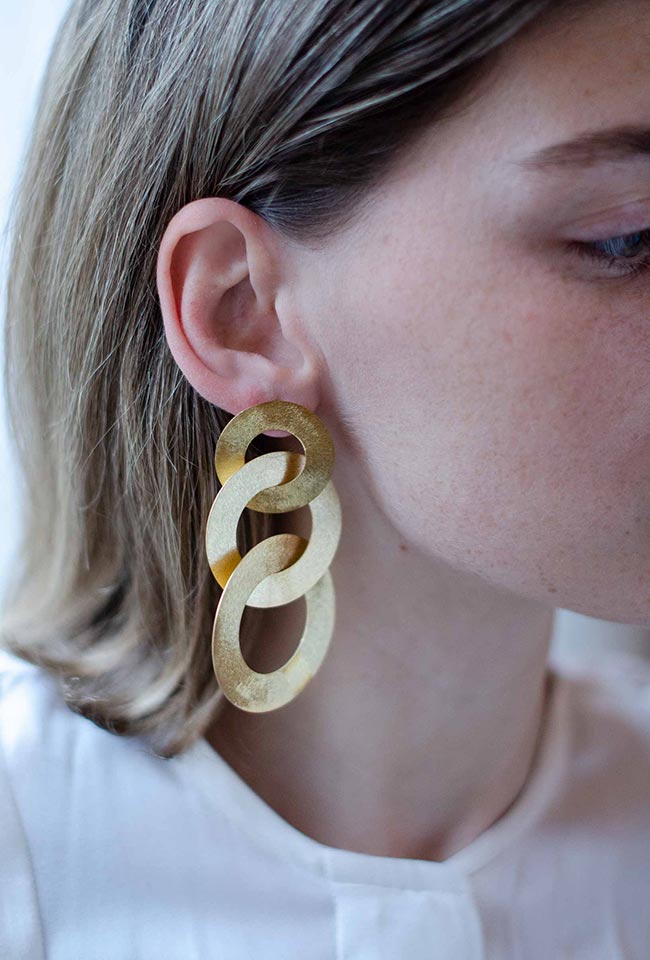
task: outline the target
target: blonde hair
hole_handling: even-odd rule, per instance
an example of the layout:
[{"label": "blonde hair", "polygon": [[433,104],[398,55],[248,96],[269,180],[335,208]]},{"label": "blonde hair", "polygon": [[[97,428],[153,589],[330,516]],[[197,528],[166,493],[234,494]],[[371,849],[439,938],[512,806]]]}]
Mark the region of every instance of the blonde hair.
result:
[{"label": "blonde hair", "polygon": [[[204,554],[205,521],[219,487],[213,463],[216,440],[230,416],[201,398],[184,378],[169,351],[161,322],[155,276],[158,246],[168,221],[186,202],[206,196],[227,196],[257,213],[286,237],[316,245],[356,216],[397,155],[426,125],[440,120],[494,63],[500,46],[549,5],[549,0],[347,0],[73,0],[59,28],[40,88],[37,108],[12,207],[6,326],[5,388],[15,447],[24,482],[22,538],[4,600],[2,645],[57,677],[69,707],[117,734],[142,734],[159,756],[174,756],[203,734],[222,697],[211,666],[211,627],[220,593]],[[237,537],[242,554],[273,531],[270,515],[245,510]],[[266,611],[247,607],[242,624],[242,651],[250,650]],[[268,438],[259,437],[251,452],[265,452]]]}]

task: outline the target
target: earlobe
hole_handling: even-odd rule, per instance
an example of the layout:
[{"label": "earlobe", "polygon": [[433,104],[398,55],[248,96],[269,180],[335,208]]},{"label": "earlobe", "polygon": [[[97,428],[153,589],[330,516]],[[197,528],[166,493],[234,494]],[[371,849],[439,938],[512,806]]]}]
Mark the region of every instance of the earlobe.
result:
[{"label": "earlobe", "polygon": [[207,198],[186,204],[170,221],[160,244],[157,265],[157,285],[163,322],[170,350],[187,379],[204,398],[233,414],[255,403],[271,399],[285,399],[312,407],[315,385],[304,380],[304,372],[311,367],[304,356],[303,344],[291,336],[276,311],[278,263],[277,252],[269,243],[268,228],[257,223],[257,215],[227,198]]}]

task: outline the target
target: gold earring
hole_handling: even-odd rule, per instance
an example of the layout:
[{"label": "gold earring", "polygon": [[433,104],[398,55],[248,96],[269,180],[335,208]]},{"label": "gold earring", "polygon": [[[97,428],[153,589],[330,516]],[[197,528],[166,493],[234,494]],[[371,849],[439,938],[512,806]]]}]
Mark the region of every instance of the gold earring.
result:
[{"label": "gold earring", "polygon": [[[215,614],[212,637],[212,660],[216,678],[228,701],[248,712],[265,712],[281,707],[297,696],[319,669],[329,646],[335,622],[335,592],[329,567],[337,549],[341,531],[341,506],[331,478],[334,462],[334,447],[330,434],[320,418],[300,404],[275,399],[249,407],[233,417],[223,429],[216,445],[214,463],[221,487],[214,500],[207,521],[205,541],[210,570],[223,589]],[[290,602],[304,594],[306,602],[306,623],[298,647],[282,668],[264,674],[251,670],[241,654],[239,633],[244,606],[273,607]],[[291,533],[276,534],[258,543],[242,557],[236,545],[237,524],[243,508],[277,514],[299,508],[309,502],[313,529],[309,540]],[[279,450],[244,461],[249,443],[264,430],[285,430],[299,438],[305,454]]]}]

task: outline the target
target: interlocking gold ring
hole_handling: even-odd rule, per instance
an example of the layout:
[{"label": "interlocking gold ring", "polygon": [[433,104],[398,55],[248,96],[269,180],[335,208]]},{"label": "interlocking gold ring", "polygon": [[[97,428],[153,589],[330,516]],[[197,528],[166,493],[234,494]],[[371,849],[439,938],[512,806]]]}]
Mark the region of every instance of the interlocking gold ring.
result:
[{"label": "interlocking gold ring", "polygon": [[[330,643],[335,619],[335,594],[329,567],[337,549],[341,531],[341,510],[338,495],[330,478],[334,463],[334,446],[324,423],[304,406],[284,401],[269,401],[245,409],[230,420],[219,437],[215,453],[215,469],[222,485],[211,507],[206,527],[205,542],[210,569],[223,590],[215,614],[212,638],[212,658],[215,675],[226,697],[235,705],[250,712],[265,712],[285,705],[302,690],[321,665]],[[287,603],[305,594],[307,617],[298,647],[283,667],[263,675],[251,669],[242,657],[239,635],[244,606],[271,607]],[[259,543],[241,557],[236,546],[237,525],[244,507],[277,514],[310,504],[312,531],[309,541],[294,534],[276,534]],[[245,455],[251,440],[270,428],[292,432],[303,445],[305,455],[286,451],[271,452],[246,462]]]}]

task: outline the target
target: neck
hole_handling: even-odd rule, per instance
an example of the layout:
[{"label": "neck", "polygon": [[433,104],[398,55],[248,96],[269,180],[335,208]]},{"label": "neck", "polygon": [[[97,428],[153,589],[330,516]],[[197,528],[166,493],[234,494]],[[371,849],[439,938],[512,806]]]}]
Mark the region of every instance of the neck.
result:
[{"label": "neck", "polygon": [[[331,644],[321,668],[296,698],[282,708],[262,714],[246,713],[226,702],[206,734],[207,740],[275,811],[302,832],[328,845],[379,855],[444,860],[474,840],[506,812],[526,782],[533,760],[545,706],[548,656],[555,608],[499,588],[473,573],[453,568],[405,542],[353,476],[335,480],[344,515],[341,540],[331,568],[336,592],[336,622]],[[261,673],[278,668],[294,652],[304,624],[303,600],[263,612],[262,644],[248,662]],[[283,522],[282,529],[308,537],[308,514],[305,508],[295,513],[293,525]]]}]

